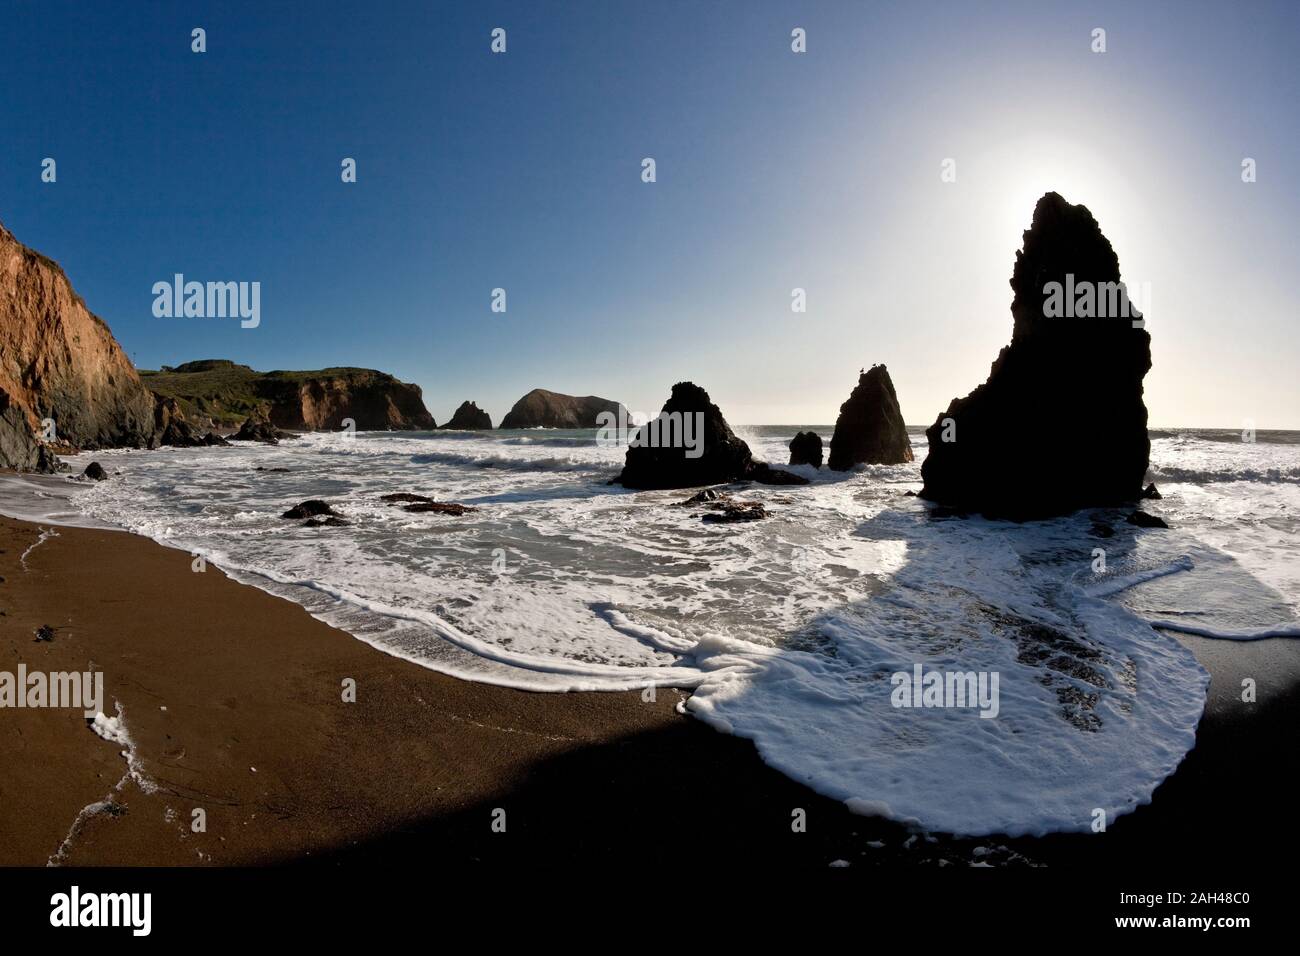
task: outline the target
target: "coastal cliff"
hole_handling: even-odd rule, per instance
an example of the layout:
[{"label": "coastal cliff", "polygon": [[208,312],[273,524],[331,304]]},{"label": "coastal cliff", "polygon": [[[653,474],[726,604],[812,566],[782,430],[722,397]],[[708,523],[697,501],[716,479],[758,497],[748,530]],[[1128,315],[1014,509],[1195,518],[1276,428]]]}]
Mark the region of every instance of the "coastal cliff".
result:
[{"label": "coastal cliff", "polygon": [[359,430],[414,430],[435,428],[436,423],[424,405],[420,388],[377,370],[356,368],[330,368],[312,371],[260,371],[225,360],[202,360],[156,371],[141,371],[143,382],[160,396],[177,400],[188,420],[213,427],[231,427],[251,417],[268,420],[276,428],[307,431],[341,428],[344,420],[351,418]]},{"label": "coastal cliff", "polygon": [[48,471],[54,467],[54,455],[37,437],[46,418],[53,421],[52,443],[86,449],[124,446],[145,447],[153,442],[155,431],[155,400],[105,323],[88,308],[57,263],[22,244],[0,224],[0,414],[3,418],[3,438],[0,442],[0,467]]}]

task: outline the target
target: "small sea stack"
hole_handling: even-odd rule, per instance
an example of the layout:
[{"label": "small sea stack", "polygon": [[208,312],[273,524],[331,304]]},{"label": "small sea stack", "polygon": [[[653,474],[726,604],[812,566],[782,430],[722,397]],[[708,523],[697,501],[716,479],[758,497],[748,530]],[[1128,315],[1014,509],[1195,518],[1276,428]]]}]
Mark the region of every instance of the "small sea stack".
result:
[{"label": "small sea stack", "polygon": [[861,372],[858,382],[848,399],[842,404],[832,437],[828,464],[832,470],[847,471],[859,464],[899,464],[912,461],[914,457],[894,387],[886,366],[882,364]]},{"label": "small sea stack", "polygon": [[799,465],[810,465],[815,468],[820,468],[824,459],[823,442],[820,436],[814,431],[798,432],[789,444],[790,456],[788,464],[792,466]]},{"label": "small sea stack", "polygon": [[524,395],[503,418],[500,425],[500,429],[521,429],[538,428],[579,429],[598,428],[602,426],[601,414],[608,415],[619,421],[626,420],[627,412],[619,402],[593,396],[578,397],[537,388]]},{"label": "small sea stack", "polygon": [[1014,333],[993,364],[987,381],[964,398],[955,399],[926,432],[930,449],[922,467],[922,498],[990,516],[1024,520],[1056,516],[1082,508],[1134,502],[1142,495],[1150,448],[1142,380],[1151,366],[1150,337],[1121,284],[1118,257],[1090,211],[1051,192],[1039,199],[1012,274]]},{"label": "small sea stack", "polygon": [[703,388],[691,382],[680,382],[675,385],[658,418],[642,426],[630,439],[623,471],[615,481],[629,488],[642,489],[685,488],[747,480],[770,484],[807,484],[807,479],[755,460],[747,443],[734,434],[718,407]]},{"label": "small sea stack", "polygon": [[481,409],[473,401],[464,401],[456,410],[451,419],[439,427],[448,430],[463,430],[467,431],[482,430],[489,430],[493,428],[490,416],[487,412]]}]

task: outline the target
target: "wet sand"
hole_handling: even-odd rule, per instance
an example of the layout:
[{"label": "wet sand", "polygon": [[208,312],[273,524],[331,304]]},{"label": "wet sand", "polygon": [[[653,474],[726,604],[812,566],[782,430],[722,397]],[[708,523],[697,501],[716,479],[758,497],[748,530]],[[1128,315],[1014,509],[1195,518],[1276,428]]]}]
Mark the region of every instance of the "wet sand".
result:
[{"label": "wet sand", "polygon": [[[120,745],[96,736],[78,709],[0,709],[0,865],[228,865],[282,863],[418,863],[438,869],[478,861],[526,865],[598,861],[683,866],[701,858],[770,865],[1023,863],[1101,865],[1181,861],[1241,866],[1297,848],[1289,819],[1290,781],[1300,769],[1300,642],[1237,644],[1186,639],[1214,677],[1196,748],[1146,807],[1114,823],[1106,834],[1013,840],[936,838],[852,813],[765,766],[749,742],[719,734],[675,710],[684,693],[660,689],[652,702],[635,693],[531,693],[463,682],[389,656],[315,619],[296,605],[230,579],[213,566],[195,573],[189,555],[122,532],[61,528],[42,539],[43,526],[0,517],[0,670],[103,671],[108,713],[120,705],[139,775],[132,779]],[[1259,681],[1259,702],[1246,706],[1235,690],[1244,674]],[[344,701],[344,680],[356,681],[356,702]],[[797,809],[807,815],[804,833],[791,827]],[[34,637],[43,624],[55,629],[49,642]],[[192,827],[196,809],[205,816],[206,831]]]}]

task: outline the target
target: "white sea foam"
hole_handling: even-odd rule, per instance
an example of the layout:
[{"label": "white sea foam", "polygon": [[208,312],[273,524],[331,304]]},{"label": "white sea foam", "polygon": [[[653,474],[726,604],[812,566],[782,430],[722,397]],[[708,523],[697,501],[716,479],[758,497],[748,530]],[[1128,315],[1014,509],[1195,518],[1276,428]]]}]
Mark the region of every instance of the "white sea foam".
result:
[{"label": "white sea foam", "polygon": [[[16,479],[0,484],[0,502],[30,519],[124,527],[174,547],[199,552],[238,579],[300,602],[314,615],[389,653],[458,677],[534,690],[618,689],[669,685],[694,689],[684,709],[719,730],[753,739],[765,761],[857,810],[964,834],[1085,830],[1099,808],[1112,818],[1146,801],[1192,745],[1208,676],[1181,642],[1151,626],[1235,639],[1294,634],[1299,575],[1300,484],[1274,479],[1300,467],[1300,445],[1229,446],[1185,436],[1155,439],[1152,470],[1166,497],[1144,506],[1170,520],[1170,531],[1139,530],[1108,510],[1026,525],[936,517],[915,497],[925,439],[913,435],[918,462],[841,473],[797,467],[813,484],[803,488],[747,487],[736,493],[763,501],[774,517],[747,525],[706,526],[695,509],[669,506],[690,492],[632,492],[607,484],[621,463],[622,449],[595,445],[592,433],[546,432],[314,435],[275,446],[95,453],[117,476],[95,485]],[[976,710],[893,708],[888,675],[920,663],[928,670],[995,671],[1000,675],[1000,716],[981,720]],[[277,515],[305,498],[326,498],[351,519],[349,528],[308,528]],[[463,517],[405,512],[379,496],[407,490],[480,508]],[[793,429],[742,429],[757,457],[783,463]],[[1091,570],[1095,547],[1106,550],[1107,575]],[[1114,528],[1111,538],[1091,535],[1097,521]]]}]

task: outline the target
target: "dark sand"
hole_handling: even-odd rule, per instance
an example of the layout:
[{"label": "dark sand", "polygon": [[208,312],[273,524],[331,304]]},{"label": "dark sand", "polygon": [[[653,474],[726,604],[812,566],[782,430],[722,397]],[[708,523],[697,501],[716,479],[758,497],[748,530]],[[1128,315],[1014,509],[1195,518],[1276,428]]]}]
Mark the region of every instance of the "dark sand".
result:
[{"label": "dark sand", "polygon": [[[438,869],[478,860],[514,864],[612,862],[689,867],[695,862],[826,866],[830,863],[1011,864],[1221,863],[1243,867],[1297,848],[1289,814],[1300,751],[1300,642],[1225,643],[1186,639],[1214,676],[1197,746],[1148,806],[1112,824],[1107,834],[1027,839],[935,840],[883,821],[856,816],[763,765],[749,741],[724,736],[674,711],[683,694],[661,689],[653,703],[636,693],[530,693],[462,682],[384,654],[310,617],[298,606],[231,580],[214,567],[195,574],[186,554],[125,533],[62,528],[19,560],[41,535],[38,526],[0,517],[0,670],[103,670],[107,712],[119,701],[147,785],[128,779],[120,747],[95,735],[78,710],[0,710],[0,865],[43,866],[61,848],[66,865],[329,863],[416,863]],[[1235,690],[1244,674],[1259,681],[1259,703],[1242,705]],[[357,702],[342,702],[343,678],[356,679]],[[807,833],[790,828],[795,807],[807,812]],[[206,811],[206,833],[190,830],[193,809]],[[38,643],[33,633],[43,624],[56,628],[53,641]],[[505,809],[506,832],[492,831],[494,809]],[[112,809],[82,814],[85,807],[111,797]]]}]

